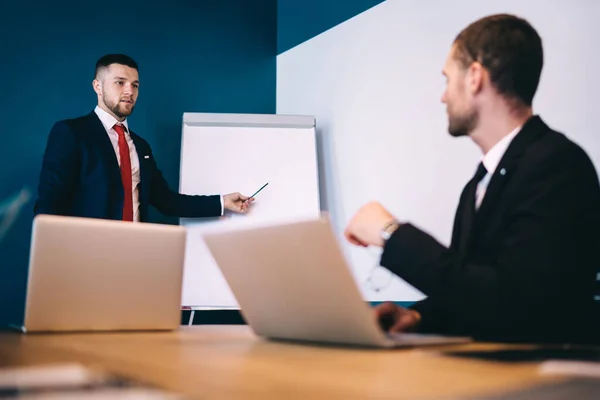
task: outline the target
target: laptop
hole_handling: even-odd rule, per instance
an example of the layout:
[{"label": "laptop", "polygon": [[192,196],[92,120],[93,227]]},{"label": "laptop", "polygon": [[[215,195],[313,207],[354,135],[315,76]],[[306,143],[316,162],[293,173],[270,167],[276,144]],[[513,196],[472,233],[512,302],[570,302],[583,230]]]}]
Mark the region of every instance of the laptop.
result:
[{"label": "laptop", "polygon": [[389,334],[382,330],[370,305],[363,299],[335,238],[328,219],[320,218],[315,220],[299,221],[285,224],[276,223],[265,226],[207,233],[203,237],[206,244],[239,304],[242,314],[253,331],[259,336],[271,339],[387,348],[391,347],[454,344],[469,342],[471,338],[409,333]]},{"label": "laptop", "polygon": [[39,215],[34,219],[32,235],[24,320],[22,325],[11,326],[25,332],[159,330],[172,330],[180,325],[181,293],[186,237],[185,228],[178,226],[59,216]]}]

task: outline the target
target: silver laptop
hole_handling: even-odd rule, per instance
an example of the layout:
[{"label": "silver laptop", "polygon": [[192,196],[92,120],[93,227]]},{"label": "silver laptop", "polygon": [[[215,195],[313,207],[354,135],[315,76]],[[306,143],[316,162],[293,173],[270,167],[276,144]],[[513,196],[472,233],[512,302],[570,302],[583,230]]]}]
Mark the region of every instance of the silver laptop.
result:
[{"label": "silver laptop", "polygon": [[258,336],[275,339],[382,347],[414,346],[461,343],[468,342],[470,338],[419,334],[387,334],[381,329],[371,308],[363,299],[352,276],[327,219],[306,221],[209,233],[203,236],[206,244],[223,274],[239,304],[244,318]]},{"label": "silver laptop", "polygon": [[185,228],[176,226],[57,216],[40,215],[34,218],[32,236],[25,313],[23,326],[12,326],[25,332],[56,331],[166,330],[176,329],[180,324],[182,279],[186,238]]}]

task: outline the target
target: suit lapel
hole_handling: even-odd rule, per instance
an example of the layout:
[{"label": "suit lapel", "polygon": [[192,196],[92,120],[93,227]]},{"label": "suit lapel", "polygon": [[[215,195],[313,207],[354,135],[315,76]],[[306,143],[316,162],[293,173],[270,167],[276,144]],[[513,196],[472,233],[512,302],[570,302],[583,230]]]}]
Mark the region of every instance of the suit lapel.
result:
[{"label": "suit lapel", "polygon": [[536,115],[527,121],[519,133],[515,137],[507,149],[494,172],[489,183],[484,197],[479,209],[475,214],[473,229],[474,229],[489,218],[490,214],[494,211],[496,204],[506,184],[509,180],[523,155],[532,142],[541,134],[549,129],[545,123]]},{"label": "suit lapel", "polygon": [[92,111],[88,116],[91,135],[101,153],[102,153],[104,159],[107,160],[107,170],[111,179],[116,179],[121,183],[121,175],[117,157],[113,146],[103,124],[98,117],[95,112]]}]

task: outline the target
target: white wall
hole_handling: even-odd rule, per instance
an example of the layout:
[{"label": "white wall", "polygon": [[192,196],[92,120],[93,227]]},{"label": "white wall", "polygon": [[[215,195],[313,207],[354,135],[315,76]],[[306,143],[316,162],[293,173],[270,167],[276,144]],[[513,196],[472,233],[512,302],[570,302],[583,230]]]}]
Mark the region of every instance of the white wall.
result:
[{"label": "white wall", "polygon": [[[277,57],[277,113],[316,115],[320,147],[321,190],[324,208],[330,211],[339,235],[354,212],[368,200],[379,200],[402,220],[409,220],[432,234],[442,243],[448,244],[455,210],[462,187],[474,172],[480,157],[479,151],[468,138],[456,139],[449,137],[444,105],[439,101],[445,85],[441,70],[453,39],[462,28],[479,17],[500,12],[509,12],[527,18],[543,37],[545,64],[534,108],[550,126],[565,133],[584,148],[592,158],[596,167],[600,167],[600,132],[596,129],[600,115],[600,46],[596,43],[600,33],[600,2],[596,0],[564,0],[494,1],[460,0],[450,3],[440,0],[421,1],[389,0]],[[376,259],[376,254],[345,244],[344,249],[363,293],[369,300],[418,300],[424,295],[395,277],[391,285],[378,293],[371,290],[365,282]]]}]

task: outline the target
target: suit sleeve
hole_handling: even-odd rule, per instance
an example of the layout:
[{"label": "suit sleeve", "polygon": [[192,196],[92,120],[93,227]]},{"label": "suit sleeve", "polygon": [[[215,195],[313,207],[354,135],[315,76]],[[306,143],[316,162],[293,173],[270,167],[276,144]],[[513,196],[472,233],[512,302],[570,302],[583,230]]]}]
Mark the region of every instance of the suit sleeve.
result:
[{"label": "suit sleeve", "polygon": [[150,204],[165,215],[174,217],[191,218],[216,217],[222,215],[221,196],[217,195],[204,196],[202,195],[185,195],[171,190],[157,166],[152,154],[149,159],[149,175],[151,180],[150,185],[149,198]]},{"label": "suit sleeve", "polygon": [[[585,260],[577,259],[579,249],[593,247],[591,233],[596,231],[599,201],[598,181],[593,168],[584,154],[566,151],[541,165],[529,166],[519,184],[520,192],[518,203],[511,204],[505,231],[495,244],[494,254],[498,255],[492,264],[483,264],[471,261],[460,263],[454,250],[445,248],[429,235],[409,224],[398,229],[386,244],[382,258],[383,265],[428,295],[427,299],[418,303],[413,307],[422,313],[424,330],[445,330],[451,320],[454,327],[460,327],[455,333],[487,331],[497,333],[508,327],[516,325],[536,329],[536,321],[548,321],[561,305],[571,300],[559,297],[561,293],[574,297],[580,296],[576,290],[585,291],[584,282],[594,282],[593,272],[585,268],[572,268],[587,264]],[[568,314],[561,313],[561,319],[574,317],[578,310],[571,310]],[[592,221],[585,221],[587,216],[595,216]],[[590,243],[583,243],[587,235]]]},{"label": "suit sleeve", "polygon": [[38,198],[34,207],[34,215],[43,214],[67,215],[74,198],[80,171],[80,153],[75,135],[67,124],[63,122],[57,122],[51,129],[43,158],[38,187]]}]

